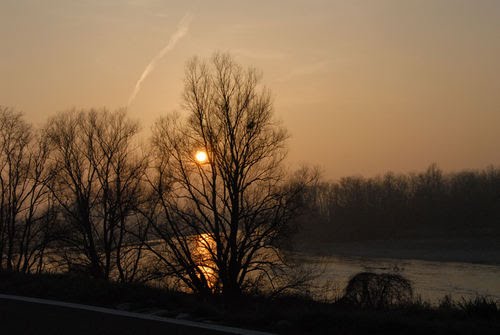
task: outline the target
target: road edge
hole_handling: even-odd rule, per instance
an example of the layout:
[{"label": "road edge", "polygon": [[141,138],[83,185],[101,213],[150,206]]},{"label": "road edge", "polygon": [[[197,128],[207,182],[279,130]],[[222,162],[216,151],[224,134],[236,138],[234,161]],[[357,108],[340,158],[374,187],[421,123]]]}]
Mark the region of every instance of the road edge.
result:
[{"label": "road edge", "polygon": [[53,300],[29,297],[4,294],[0,294],[0,299],[11,300],[31,303],[55,306],[66,308],[83,310],[100,313],[139,319],[167,323],[188,327],[205,329],[223,332],[228,334],[243,335],[275,335],[271,333],[257,331],[234,327],[213,324],[209,324],[200,322],[163,317],[148,314],[144,314],[135,312],[123,311],[110,308],[74,303]]}]

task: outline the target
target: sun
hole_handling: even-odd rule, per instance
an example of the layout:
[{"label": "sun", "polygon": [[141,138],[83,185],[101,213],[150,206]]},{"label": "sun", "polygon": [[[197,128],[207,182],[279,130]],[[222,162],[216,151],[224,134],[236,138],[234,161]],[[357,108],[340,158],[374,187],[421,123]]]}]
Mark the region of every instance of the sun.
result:
[{"label": "sun", "polygon": [[208,160],[207,152],[199,150],[201,151],[197,151],[195,155],[195,160],[196,158],[197,163],[202,164],[206,163]]}]

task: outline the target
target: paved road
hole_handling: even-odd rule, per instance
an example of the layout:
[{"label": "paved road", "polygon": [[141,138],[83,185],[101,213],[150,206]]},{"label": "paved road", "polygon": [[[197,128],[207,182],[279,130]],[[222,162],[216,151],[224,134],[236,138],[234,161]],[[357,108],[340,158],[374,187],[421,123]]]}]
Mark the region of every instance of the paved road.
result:
[{"label": "paved road", "polygon": [[[158,320],[144,319],[133,317],[133,313],[123,313],[128,315],[120,315],[108,314],[104,309],[98,311],[44,304],[32,302],[7,299],[0,297],[0,334],[4,335],[13,334],[26,335],[37,334],[49,334],[54,335],[61,334],[84,335],[98,334],[107,335],[150,334],[162,334],[175,335],[179,334],[192,335],[241,334],[256,335],[260,333],[237,329],[234,333],[229,327],[226,332],[221,326],[217,330],[192,327],[184,324],[174,324]],[[173,322],[185,322],[174,320]]]}]

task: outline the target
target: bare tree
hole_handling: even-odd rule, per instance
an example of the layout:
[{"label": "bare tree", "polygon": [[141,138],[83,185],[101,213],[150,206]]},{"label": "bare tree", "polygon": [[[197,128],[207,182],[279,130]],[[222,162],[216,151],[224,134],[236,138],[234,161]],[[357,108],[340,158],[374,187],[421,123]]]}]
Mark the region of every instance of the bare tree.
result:
[{"label": "bare tree", "polygon": [[0,264],[0,268],[25,272],[31,271],[37,267],[39,271],[45,249],[51,238],[49,227],[53,221],[48,217],[52,209],[46,185],[49,175],[46,165],[48,151],[47,146],[38,133],[23,119],[22,114],[6,107],[0,107]]},{"label": "bare tree", "polygon": [[138,221],[135,217],[135,210],[141,198],[141,179],[146,166],[144,159],[137,152],[134,139],[138,131],[138,124],[128,119],[124,111],[110,112],[106,110],[91,110],[89,111],[71,111],[59,114],[49,122],[46,132],[52,146],[53,168],[55,178],[51,188],[53,194],[61,208],[65,217],[74,229],[66,238],[72,247],[67,250],[77,250],[70,262],[80,263],[79,259],[83,254],[85,265],[93,276],[109,279],[115,269],[119,280],[126,281],[133,280],[138,268],[142,247],[137,245],[135,238],[139,234],[129,234],[129,228],[138,231]]},{"label": "bare tree", "polygon": [[187,118],[173,115],[160,119],[154,127],[153,142],[157,161],[154,167],[156,174],[151,183],[156,195],[156,206],[148,215],[157,235],[164,243],[166,250],[156,247],[149,248],[162,260],[168,270],[190,289],[201,294],[220,294],[229,299],[239,296],[252,282],[266,280],[271,287],[277,274],[277,265],[281,264],[281,255],[275,243],[286,224],[291,212],[287,205],[291,190],[284,187],[285,173],[282,165],[286,152],[287,131],[273,118],[271,95],[268,90],[259,87],[260,74],[255,70],[242,68],[228,54],[215,54],[209,62],[195,58],[187,64],[183,100]]}]

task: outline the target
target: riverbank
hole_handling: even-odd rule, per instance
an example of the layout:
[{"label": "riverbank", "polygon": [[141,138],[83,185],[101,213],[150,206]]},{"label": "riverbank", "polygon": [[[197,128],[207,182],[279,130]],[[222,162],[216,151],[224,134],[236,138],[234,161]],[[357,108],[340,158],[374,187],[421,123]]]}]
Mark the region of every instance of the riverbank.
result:
[{"label": "riverbank", "polygon": [[412,259],[429,261],[474,263],[479,264],[500,265],[500,237],[496,236],[491,237],[473,238],[424,238],[381,240],[351,241],[351,242],[338,241],[332,242],[325,242],[313,241],[315,243],[302,241],[295,249],[306,253],[321,256],[338,256],[357,257],[378,258],[401,259]]},{"label": "riverbank", "polygon": [[493,308],[486,300],[459,304],[450,302],[434,307],[420,301],[396,308],[384,309],[363,309],[347,305],[339,301],[328,303],[314,300],[306,296],[284,296],[273,298],[258,296],[249,296],[242,299],[237,305],[228,306],[218,299],[202,299],[194,295],[141,285],[111,283],[82,277],[59,274],[25,275],[16,273],[0,272],[0,293],[58,300],[112,308],[155,315],[272,332],[280,334],[398,334],[403,332],[409,334],[435,333],[440,334],[468,334],[472,333],[495,334],[500,333],[500,310],[498,304]]}]

